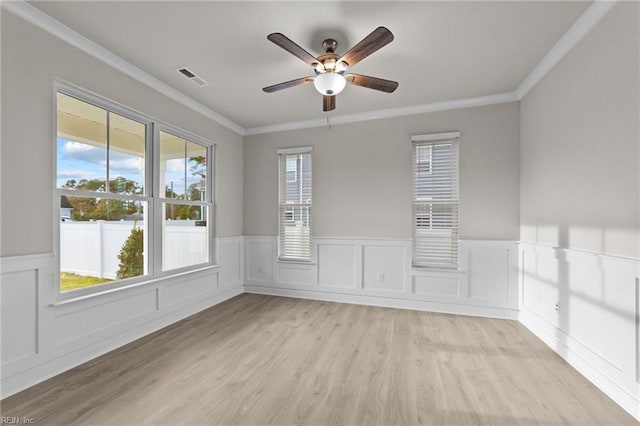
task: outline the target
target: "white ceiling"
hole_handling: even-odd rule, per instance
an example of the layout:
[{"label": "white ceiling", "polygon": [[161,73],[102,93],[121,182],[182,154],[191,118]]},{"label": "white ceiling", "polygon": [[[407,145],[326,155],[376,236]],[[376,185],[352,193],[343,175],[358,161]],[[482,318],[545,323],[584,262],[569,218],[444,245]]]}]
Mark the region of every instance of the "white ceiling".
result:
[{"label": "white ceiling", "polygon": [[[155,77],[245,128],[356,113],[511,92],[515,89],[592,2],[239,2],[159,2],[57,1],[30,3],[49,15]],[[331,37],[339,41],[338,54],[343,53],[379,25],[388,27],[395,35],[395,41],[353,67],[353,72],[395,80],[401,84],[394,94],[388,94],[349,85],[338,97],[336,110],[329,113],[322,112],[322,99],[311,84],[271,94],[262,93],[261,87],[311,74],[311,67],[265,39],[270,32],[282,32],[313,54],[321,53],[321,40]],[[197,87],[174,70],[185,65],[210,83],[209,87]]]}]

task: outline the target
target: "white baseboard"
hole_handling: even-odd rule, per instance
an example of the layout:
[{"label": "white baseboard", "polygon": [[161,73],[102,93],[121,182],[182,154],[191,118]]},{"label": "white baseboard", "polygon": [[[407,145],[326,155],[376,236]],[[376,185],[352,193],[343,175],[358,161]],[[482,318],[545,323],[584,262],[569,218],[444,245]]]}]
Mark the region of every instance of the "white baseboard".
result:
[{"label": "white baseboard", "polygon": [[246,293],[298,298],[343,303],[394,308],[405,309],[451,314],[484,317],[518,320],[518,311],[513,309],[507,309],[444,303],[386,297],[379,297],[364,295],[359,295],[322,291],[305,290],[289,288],[249,285],[245,284],[244,289]]},{"label": "white baseboard", "polygon": [[[573,340],[561,330],[548,322],[526,307],[522,306],[520,311],[519,320],[522,324],[580,373],[636,419],[640,420],[640,398],[636,395],[631,394],[610,378],[607,374],[602,372],[574,350],[571,347],[580,344]],[[563,334],[571,344],[564,343],[557,337]],[[583,350],[588,350],[588,348],[583,348]]]}]

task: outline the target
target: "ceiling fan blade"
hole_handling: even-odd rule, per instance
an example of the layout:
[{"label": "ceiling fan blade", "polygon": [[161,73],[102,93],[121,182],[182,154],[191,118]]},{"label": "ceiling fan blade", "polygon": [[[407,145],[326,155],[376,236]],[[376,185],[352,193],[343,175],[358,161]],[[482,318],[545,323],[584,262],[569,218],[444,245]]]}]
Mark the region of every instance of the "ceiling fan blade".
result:
[{"label": "ceiling fan blade", "polygon": [[272,33],[267,36],[267,39],[300,59],[306,63],[312,65],[319,62],[317,59],[304,49],[284,35],[280,33]]},{"label": "ceiling fan blade", "polygon": [[359,74],[350,73],[350,74],[345,75],[346,81],[354,85],[368,88],[385,92],[390,93],[394,92],[398,86],[398,82],[393,81]]},{"label": "ceiling fan blade", "polygon": [[314,77],[303,77],[300,78],[280,83],[270,86],[263,88],[263,92],[271,93],[292,87],[298,86],[309,82],[313,81]]},{"label": "ceiling fan blade", "polygon": [[386,28],[381,26],[377,28],[349,50],[343,56],[340,60],[346,62],[351,67],[353,66],[365,58],[394,40],[393,34]]},{"label": "ceiling fan blade", "polygon": [[324,94],[323,99],[323,111],[330,111],[335,109],[336,107],[336,96],[334,95],[329,96]]}]

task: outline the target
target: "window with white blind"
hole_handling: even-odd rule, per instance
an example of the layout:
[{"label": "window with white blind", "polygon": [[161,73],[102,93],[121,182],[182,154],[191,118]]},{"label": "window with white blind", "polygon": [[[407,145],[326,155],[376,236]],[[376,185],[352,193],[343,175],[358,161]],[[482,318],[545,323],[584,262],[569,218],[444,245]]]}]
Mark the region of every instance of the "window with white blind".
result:
[{"label": "window with white blind", "polygon": [[282,260],[311,261],[311,221],[312,189],[311,146],[302,148],[278,149],[280,170],[279,177],[279,258]]},{"label": "window with white blind", "polygon": [[458,212],[459,208],[458,187],[458,150],[459,132],[412,136],[413,150],[412,162],[413,190],[413,236],[413,265],[423,267],[458,268]]}]

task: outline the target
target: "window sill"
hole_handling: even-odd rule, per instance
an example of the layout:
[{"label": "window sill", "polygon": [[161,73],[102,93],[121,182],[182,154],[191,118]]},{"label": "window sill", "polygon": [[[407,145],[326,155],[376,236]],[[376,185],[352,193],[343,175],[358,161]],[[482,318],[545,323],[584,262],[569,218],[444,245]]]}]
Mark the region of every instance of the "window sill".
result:
[{"label": "window sill", "polygon": [[314,266],[317,264],[311,260],[307,261],[303,260],[285,259],[279,259],[275,262],[277,263],[288,264],[306,266],[306,265],[310,266]]},{"label": "window sill", "polygon": [[203,272],[216,271],[219,269],[219,265],[208,265],[203,267],[173,274],[154,277],[147,280],[135,282],[130,284],[110,286],[111,287],[76,295],[65,293],[61,294],[54,302],[47,306],[58,307],[69,305],[83,301],[87,301],[109,295],[113,295],[128,290],[135,289],[152,285],[157,284],[170,279],[177,278]]},{"label": "window sill", "polygon": [[411,273],[415,275],[428,275],[432,274],[457,275],[462,275],[467,274],[467,271],[465,270],[454,268],[447,268],[427,267],[411,266]]}]

